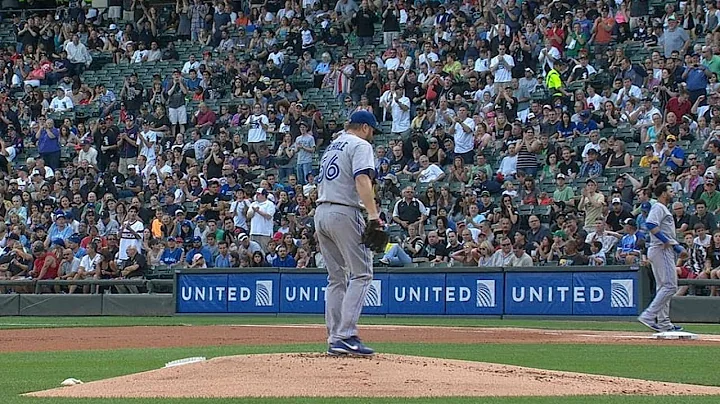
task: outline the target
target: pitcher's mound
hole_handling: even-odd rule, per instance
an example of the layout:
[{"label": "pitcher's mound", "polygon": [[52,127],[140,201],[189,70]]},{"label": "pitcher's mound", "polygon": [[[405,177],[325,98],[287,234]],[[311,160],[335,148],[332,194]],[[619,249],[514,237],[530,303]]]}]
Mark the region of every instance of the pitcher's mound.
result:
[{"label": "pitcher's mound", "polygon": [[201,397],[205,398],[236,397],[416,397],[439,396],[547,396],[613,394],[634,395],[701,395],[720,394],[720,388],[646,381],[476,362],[383,354],[370,358],[331,357],[320,354],[304,354],[298,353],[220,357],[203,362],[129,375],[73,386],[27,394],[36,397]]}]

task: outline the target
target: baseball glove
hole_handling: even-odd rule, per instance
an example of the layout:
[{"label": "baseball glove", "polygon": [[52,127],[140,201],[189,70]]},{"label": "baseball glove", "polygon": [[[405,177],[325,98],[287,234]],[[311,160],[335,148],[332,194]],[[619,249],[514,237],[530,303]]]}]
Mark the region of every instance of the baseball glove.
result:
[{"label": "baseball glove", "polygon": [[376,253],[383,253],[389,240],[389,235],[382,230],[382,226],[379,220],[371,220],[368,222],[362,237],[362,243],[371,250]]}]

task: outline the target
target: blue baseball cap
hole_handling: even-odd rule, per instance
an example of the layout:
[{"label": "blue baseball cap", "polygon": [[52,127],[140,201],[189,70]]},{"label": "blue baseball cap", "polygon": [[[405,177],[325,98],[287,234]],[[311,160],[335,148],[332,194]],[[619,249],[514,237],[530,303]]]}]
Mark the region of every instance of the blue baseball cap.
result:
[{"label": "blue baseball cap", "polygon": [[56,238],[52,240],[52,244],[60,246],[64,248],[66,246],[64,240],[60,238]]},{"label": "blue baseball cap", "polygon": [[81,242],[81,238],[79,234],[75,233],[68,238],[68,242],[69,241],[73,243],[78,244]]},{"label": "blue baseball cap", "polygon": [[200,242],[200,243],[202,242],[201,237],[196,236],[196,237],[193,238],[193,242],[195,243],[196,242]]},{"label": "blue baseball cap", "polygon": [[380,127],[375,117],[372,113],[362,110],[364,111],[358,111],[354,113],[350,116],[350,123],[361,124],[367,124],[374,129],[379,131]]},{"label": "blue baseball cap", "polygon": [[195,218],[197,222],[201,221],[206,221],[206,219],[203,215],[199,215]]},{"label": "blue baseball cap", "polygon": [[651,205],[650,202],[643,202],[641,205],[641,210],[648,211],[651,209]]}]

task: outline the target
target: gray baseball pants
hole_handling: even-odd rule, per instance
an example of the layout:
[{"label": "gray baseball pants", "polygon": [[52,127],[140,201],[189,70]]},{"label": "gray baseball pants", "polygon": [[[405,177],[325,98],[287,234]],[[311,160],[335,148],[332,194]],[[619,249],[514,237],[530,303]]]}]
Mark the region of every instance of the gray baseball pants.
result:
[{"label": "gray baseball pants", "polygon": [[656,321],[659,326],[663,328],[668,328],[673,326],[669,316],[670,310],[670,303],[672,298],[678,290],[677,281],[677,275],[675,267],[676,254],[672,249],[661,246],[651,246],[648,250],[648,259],[652,265],[652,269],[656,284],[656,296],[650,304],[640,316],[651,321]]},{"label": "gray baseball pants", "polygon": [[319,245],[328,273],[328,285],[326,291],[326,301],[325,316],[328,333],[328,344],[357,335],[357,323],[361,314],[366,294],[373,277],[372,252],[360,243],[365,227],[365,222],[360,209],[344,205],[323,203],[316,208],[315,221]]}]

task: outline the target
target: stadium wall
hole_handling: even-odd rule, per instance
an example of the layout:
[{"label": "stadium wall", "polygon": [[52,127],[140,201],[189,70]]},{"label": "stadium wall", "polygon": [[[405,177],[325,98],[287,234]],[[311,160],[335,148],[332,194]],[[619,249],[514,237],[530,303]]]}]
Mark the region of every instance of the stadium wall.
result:
[{"label": "stadium wall", "polygon": [[[614,266],[610,267],[554,267],[494,268],[474,267],[380,268],[376,271],[364,304],[364,313],[379,315],[543,316],[590,317],[635,317],[646,303],[645,271],[637,267]],[[301,270],[265,269],[261,271],[244,270],[228,271],[177,271],[175,278],[175,292],[176,312],[184,314],[322,314],[324,309],[326,274],[323,270]]]},{"label": "stadium wall", "polygon": [[[387,316],[473,316],[491,318],[537,318],[583,320],[633,319],[650,301],[654,287],[651,272],[646,268],[614,266],[610,267],[569,267],[495,268],[461,267],[378,268],[365,303],[364,314]],[[262,314],[269,315],[322,314],[324,305],[325,271],[316,269],[302,269],[255,268],[251,269],[176,270],[173,293],[77,295],[31,294],[0,294],[0,316],[161,316],[184,315],[239,315]],[[675,322],[720,323],[720,299],[695,296],[674,297],[670,314]]]}]

